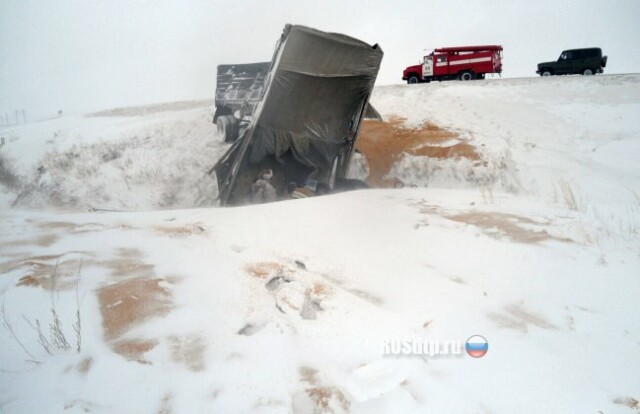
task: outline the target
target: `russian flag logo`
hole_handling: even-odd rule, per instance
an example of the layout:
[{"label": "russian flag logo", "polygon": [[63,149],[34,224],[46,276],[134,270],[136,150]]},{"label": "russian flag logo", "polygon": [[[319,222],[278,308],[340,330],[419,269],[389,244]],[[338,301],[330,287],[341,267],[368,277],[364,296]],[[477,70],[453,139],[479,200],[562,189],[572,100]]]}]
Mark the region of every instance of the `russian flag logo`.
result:
[{"label": "russian flag logo", "polygon": [[465,349],[468,355],[474,358],[480,358],[484,356],[488,350],[488,344],[487,340],[483,337],[478,335],[474,335],[467,339],[465,346]]}]

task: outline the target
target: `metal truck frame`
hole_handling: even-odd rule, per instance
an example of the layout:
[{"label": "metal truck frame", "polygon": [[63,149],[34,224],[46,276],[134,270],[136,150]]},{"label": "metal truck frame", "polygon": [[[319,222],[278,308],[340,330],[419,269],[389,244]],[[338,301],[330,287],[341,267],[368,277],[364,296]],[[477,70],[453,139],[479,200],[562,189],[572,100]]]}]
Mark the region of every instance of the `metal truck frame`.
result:
[{"label": "metal truck frame", "polygon": [[265,80],[272,62],[259,62],[255,63],[226,65],[219,65],[217,69],[217,77],[215,99],[216,110],[212,121],[217,125],[218,132],[224,137],[225,142],[234,142],[238,137],[241,130],[247,126],[258,102],[261,98]]}]

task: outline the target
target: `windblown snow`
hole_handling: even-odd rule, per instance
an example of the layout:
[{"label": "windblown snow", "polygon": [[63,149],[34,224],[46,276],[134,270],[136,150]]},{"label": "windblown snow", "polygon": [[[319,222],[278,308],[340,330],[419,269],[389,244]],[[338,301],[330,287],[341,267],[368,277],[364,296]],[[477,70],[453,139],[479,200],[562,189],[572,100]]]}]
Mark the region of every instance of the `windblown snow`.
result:
[{"label": "windblown snow", "polygon": [[[217,208],[215,179],[207,172],[228,147],[214,130],[211,102],[185,102],[114,110],[23,125],[0,131],[0,296],[0,411],[10,413],[195,413],[199,412],[322,413],[569,413],[637,413],[640,408],[640,128],[640,75],[598,75],[386,86],[375,88],[371,102],[386,120],[365,122],[351,174],[379,187],[321,197],[234,208]],[[489,343],[487,355],[474,359],[463,350],[466,339],[481,334]],[[424,343],[441,346],[439,355],[415,346]]]}]

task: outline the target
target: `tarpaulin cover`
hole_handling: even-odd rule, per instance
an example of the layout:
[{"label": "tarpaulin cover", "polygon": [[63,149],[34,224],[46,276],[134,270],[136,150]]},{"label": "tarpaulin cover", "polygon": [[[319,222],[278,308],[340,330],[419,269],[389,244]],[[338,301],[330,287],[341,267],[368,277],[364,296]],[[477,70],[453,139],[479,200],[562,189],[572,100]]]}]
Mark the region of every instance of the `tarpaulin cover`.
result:
[{"label": "tarpaulin cover", "polygon": [[[336,157],[350,158],[362,116],[375,82],[383,54],[380,48],[341,34],[325,33],[308,27],[287,25],[276,49],[261,101],[257,105],[251,125],[215,167],[218,179],[221,203],[241,204],[245,189],[247,180],[237,180],[238,173],[263,163],[266,157],[276,161],[274,174],[283,176],[280,182],[285,182],[293,178],[299,179],[301,169],[320,182],[328,181]],[[286,164],[292,162],[301,164],[295,168]]]}]

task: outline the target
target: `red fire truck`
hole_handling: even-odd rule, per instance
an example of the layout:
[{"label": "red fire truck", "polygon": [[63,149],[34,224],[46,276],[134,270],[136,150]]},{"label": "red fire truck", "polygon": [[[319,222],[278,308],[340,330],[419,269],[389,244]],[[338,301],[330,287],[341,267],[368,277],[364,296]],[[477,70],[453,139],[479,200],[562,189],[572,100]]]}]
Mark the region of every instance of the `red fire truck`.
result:
[{"label": "red fire truck", "polygon": [[426,56],[421,64],[407,67],[403,72],[403,80],[410,84],[424,82],[458,79],[463,80],[484,79],[486,73],[502,73],[502,45],[484,45],[477,46],[437,48],[430,54]]}]

